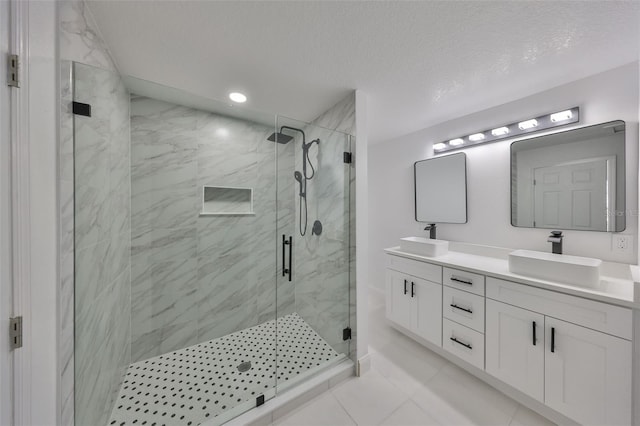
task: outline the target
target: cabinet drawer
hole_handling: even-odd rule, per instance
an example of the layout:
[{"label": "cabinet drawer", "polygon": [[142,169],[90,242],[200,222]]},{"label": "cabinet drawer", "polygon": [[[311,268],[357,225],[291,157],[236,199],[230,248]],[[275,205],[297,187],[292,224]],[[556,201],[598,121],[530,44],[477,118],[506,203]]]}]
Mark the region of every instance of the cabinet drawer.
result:
[{"label": "cabinet drawer", "polygon": [[443,348],[449,352],[457,356],[467,362],[481,369],[484,369],[484,355],[485,351],[484,344],[484,334],[478,332],[469,328],[456,323],[443,317]]},{"label": "cabinet drawer", "polygon": [[387,261],[387,267],[391,269],[417,277],[433,282],[441,284],[442,282],[442,266],[431,264],[388,254],[386,255]]},{"label": "cabinet drawer", "polygon": [[489,277],[487,281],[487,297],[496,300],[589,328],[631,340],[632,336],[632,309],[625,308],[591,300],[521,284]]},{"label": "cabinet drawer", "polygon": [[443,289],[443,303],[442,308],[443,316],[451,320],[484,334],[485,326],[485,301],[484,297],[444,286]]},{"label": "cabinet drawer", "polygon": [[482,275],[455,269],[448,268],[444,267],[443,270],[443,281],[445,285],[484,296],[485,292],[485,277]]}]

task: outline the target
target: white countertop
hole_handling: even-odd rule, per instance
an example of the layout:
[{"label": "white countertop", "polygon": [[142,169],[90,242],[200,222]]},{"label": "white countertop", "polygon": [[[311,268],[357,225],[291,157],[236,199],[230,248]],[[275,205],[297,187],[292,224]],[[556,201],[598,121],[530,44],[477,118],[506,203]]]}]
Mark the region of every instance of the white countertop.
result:
[{"label": "white countertop", "polygon": [[423,256],[403,251],[398,247],[384,249],[386,253],[429,263],[466,270],[488,276],[555,291],[590,299],[633,308],[640,308],[640,268],[635,265],[629,265],[615,264],[603,262],[603,274],[611,274],[601,276],[600,286],[596,289],[586,288],[527,277],[510,272],[506,255],[496,255],[496,251],[501,249],[491,248],[486,252],[493,254],[487,256],[450,250],[447,254],[434,257]]}]

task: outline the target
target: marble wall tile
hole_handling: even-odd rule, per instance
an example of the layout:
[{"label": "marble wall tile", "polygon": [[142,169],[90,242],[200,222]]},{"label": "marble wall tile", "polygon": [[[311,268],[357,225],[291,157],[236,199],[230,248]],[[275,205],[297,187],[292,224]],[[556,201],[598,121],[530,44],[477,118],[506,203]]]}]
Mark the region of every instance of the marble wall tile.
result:
[{"label": "marble wall tile", "polygon": [[59,46],[61,58],[68,60],[76,61],[110,70],[115,70],[116,66],[112,59],[106,44],[99,35],[95,22],[86,6],[85,2],[80,0],[63,0],[58,2],[58,13],[60,26],[59,37]]},{"label": "marble wall tile", "polygon": [[315,119],[312,123],[314,125],[337,131],[351,135],[356,135],[355,118],[355,92],[353,92]]},{"label": "marble wall tile", "polygon": [[[60,331],[61,350],[60,357],[61,421],[63,425],[92,424],[101,418],[95,415],[103,410],[108,411],[105,401],[95,400],[93,404],[85,398],[103,394],[94,390],[98,385],[96,376],[75,376],[74,366],[77,359],[74,355],[74,294],[75,232],[82,250],[99,243],[108,244],[116,234],[124,233],[127,226],[128,206],[130,202],[124,190],[125,185],[128,193],[129,155],[117,151],[116,147],[129,147],[129,137],[128,96],[116,73],[109,74],[97,72],[95,76],[81,75],[79,81],[74,81],[72,60],[115,72],[116,67],[88,9],[83,0],[63,0],[57,2],[59,22],[59,52],[61,59],[61,85],[59,165],[60,175],[59,195],[60,199]],[[101,147],[97,151],[86,150],[87,146],[83,134],[91,136],[91,129],[82,129],[82,119],[78,120],[78,133],[74,139],[74,117],[71,112],[74,91],[80,95],[94,96],[91,101],[97,119],[89,126],[99,130],[89,140]],[[109,160],[110,172],[121,172],[117,181],[103,180],[100,184],[97,180],[83,181],[85,177],[104,178],[105,159]],[[107,116],[109,121],[109,129],[118,135],[111,139],[107,151],[101,149],[104,139]],[[117,342],[122,345],[120,364],[125,365],[130,347],[121,341]],[[110,211],[117,219],[110,223],[102,212],[107,212],[112,208],[117,211]],[[78,395],[78,418],[75,417],[74,393]],[[103,102],[114,116],[103,115]],[[113,375],[99,378],[108,386]],[[77,189],[74,180],[74,167],[79,176]],[[74,151],[74,142],[80,139],[79,152]],[[76,209],[73,198],[82,208]],[[79,381],[79,388],[74,392],[75,383]],[[90,170],[93,165],[98,166],[95,171]],[[75,165],[77,153],[80,161]],[[129,309],[129,304],[125,303],[124,308]]]},{"label": "marble wall tile", "polygon": [[59,187],[59,208],[60,228],[59,241],[60,261],[59,268],[60,272],[59,295],[60,324],[59,337],[60,342],[59,367],[60,382],[61,420],[63,425],[72,425],[74,416],[74,395],[73,391],[74,373],[74,358],[73,354],[74,330],[74,207],[73,115],[71,113],[71,104],[73,100],[72,85],[72,63],[68,61],[61,61],[60,68],[60,81],[61,99],[60,110],[60,128],[59,163],[60,176]]},{"label": "marble wall tile", "polygon": [[[275,144],[265,141],[274,128],[134,95],[131,99],[132,201],[132,305],[133,311],[132,358],[140,360],[201,341],[208,340],[254,325],[264,318],[273,319],[275,306],[275,231],[276,215]],[[202,216],[202,185],[254,188],[254,216]],[[167,290],[172,285],[179,289]]]},{"label": "marble wall tile", "polygon": [[128,105],[129,96],[119,76],[114,72],[81,64],[73,63],[74,100],[91,103],[92,117],[74,116],[73,150],[74,154],[74,209],[75,248],[74,265],[75,347],[74,362],[75,424],[105,424],[108,419],[126,368],[130,362],[131,318],[131,271],[130,262],[131,244],[130,223],[131,201],[130,190],[131,180]]}]

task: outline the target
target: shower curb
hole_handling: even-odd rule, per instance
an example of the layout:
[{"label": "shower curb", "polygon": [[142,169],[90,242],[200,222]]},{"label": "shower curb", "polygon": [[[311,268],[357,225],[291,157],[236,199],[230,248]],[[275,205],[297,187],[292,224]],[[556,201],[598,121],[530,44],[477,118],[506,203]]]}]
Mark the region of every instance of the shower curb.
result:
[{"label": "shower curb", "polygon": [[[278,395],[263,405],[255,408],[225,423],[226,426],[255,426],[270,425],[276,420],[286,415],[295,409],[350,377],[355,376],[354,364],[350,359],[345,359],[341,363]],[[212,422],[203,423],[202,426],[214,426],[213,420]]]}]

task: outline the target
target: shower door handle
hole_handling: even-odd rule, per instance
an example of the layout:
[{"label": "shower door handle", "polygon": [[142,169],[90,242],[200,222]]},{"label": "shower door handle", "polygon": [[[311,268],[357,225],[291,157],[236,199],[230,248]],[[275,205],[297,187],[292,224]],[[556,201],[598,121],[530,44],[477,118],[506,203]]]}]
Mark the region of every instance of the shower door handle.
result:
[{"label": "shower door handle", "polygon": [[[288,281],[291,281],[292,269],[291,258],[292,260],[292,237],[290,236],[288,241],[283,233],[282,238],[282,276],[288,275]],[[287,244],[289,247],[288,253],[289,261],[289,268],[286,268],[285,255],[286,257],[286,248]]]}]

